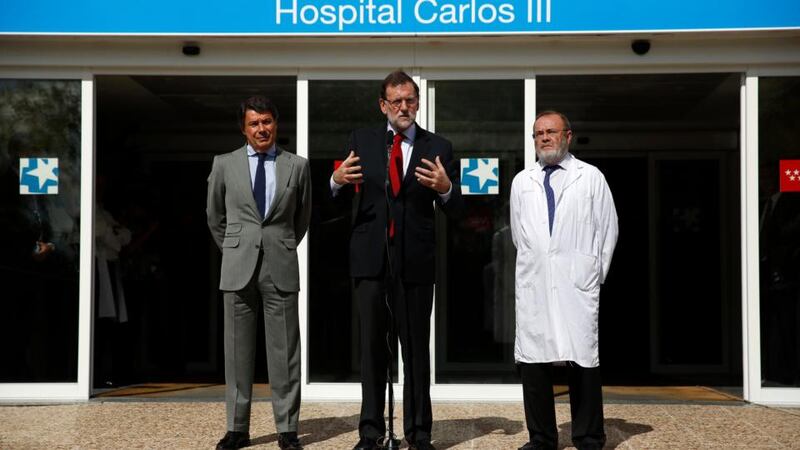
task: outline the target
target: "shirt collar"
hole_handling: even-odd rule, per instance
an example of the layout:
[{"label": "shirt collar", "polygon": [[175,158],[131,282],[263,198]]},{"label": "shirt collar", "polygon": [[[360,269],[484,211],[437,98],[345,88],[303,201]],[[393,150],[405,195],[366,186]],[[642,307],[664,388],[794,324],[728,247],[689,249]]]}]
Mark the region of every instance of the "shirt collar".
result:
[{"label": "shirt collar", "polygon": [[[266,151],[267,155],[273,158],[275,157],[277,152],[277,148],[275,144],[273,144],[267,152]],[[248,156],[255,156],[258,154],[257,153],[252,147],[249,143],[246,146]]]},{"label": "shirt collar", "polygon": [[[416,131],[416,124],[412,122],[412,125],[401,133],[405,136],[405,140],[409,140],[413,143],[415,141]],[[395,128],[390,124],[392,123],[387,122],[387,131],[391,131],[395,134],[399,134]]]}]

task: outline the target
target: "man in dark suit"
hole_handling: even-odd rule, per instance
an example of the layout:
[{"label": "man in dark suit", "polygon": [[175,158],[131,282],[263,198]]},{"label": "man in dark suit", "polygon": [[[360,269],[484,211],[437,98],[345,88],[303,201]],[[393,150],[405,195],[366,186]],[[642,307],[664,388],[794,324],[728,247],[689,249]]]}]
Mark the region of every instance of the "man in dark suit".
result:
[{"label": "man in dark suit", "polygon": [[[389,354],[386,335],[391,318],[401,343],[404,366],[404,434],[412,449],[431,450],[430,357],[429,353],[430,319],[435,271],[434,203],[449,215],[461,209],[462,201],[457,171],[450,142],[417,126],[415,119],[419,104],[419,88],[410,76],[400,70],[388,75],[383,82],[379,104],[388,122],[376,128],[358,129],[351,134],[348,144],[348,156],[332,175],[331,184],[333,195],[340,198],[355,193],[352,206],[354,213],[350,244],[350,270],[360,317],[362,403],[357,450],[375,449],[385,433],[384,410]],[[387,313],[387,298],[391,306],[392,319]]]},{"label": "man in dark suit", "polygon": [[247,140],[246,145],[232,152],[215,157],[208,181],[207,218],[210,231],[222,254],[220,288],[224,293],[224,343],[226,386],[227,432],[216,449],[235,449],[250,445],[249,430],[258,312],[263,306],[268,370],[270,379],[274,417],[278,434],[278,444],[281,449],[302,449],[297,436],[300,401],[300,345],[298,317],[299,268],[296,248],[306,232],[310,221],[311,191],[308,160],[276,147],[278,116],[277,107],[264,97],[256,96],[243,101],[240,108],[241,129]]}]

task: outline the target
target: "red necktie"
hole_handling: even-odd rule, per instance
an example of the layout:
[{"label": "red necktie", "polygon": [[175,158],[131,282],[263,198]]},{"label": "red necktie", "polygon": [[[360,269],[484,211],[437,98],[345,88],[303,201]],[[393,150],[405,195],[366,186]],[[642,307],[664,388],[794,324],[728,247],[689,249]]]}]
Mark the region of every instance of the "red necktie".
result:
[{"label": "red necktie", "polygon": [[[403,157],[402,154],[401,144],[404,138],[404,134],[396,133],[393,138],[392,150],[390,155],[389,174],[391,189],[394,196],[397,197],[400,191],[401,186]],[[389,237],[393,238],[395,231],[394,220],[390,220],[389,227]]]},{"label": "red necktie", "polygon": [[403,134],[399,133],[394,135],[390,157],[389,174],[392,192],[395,197],[399,194],[401,186],[403,157],[402,154],[401,143],[404,138]]}]

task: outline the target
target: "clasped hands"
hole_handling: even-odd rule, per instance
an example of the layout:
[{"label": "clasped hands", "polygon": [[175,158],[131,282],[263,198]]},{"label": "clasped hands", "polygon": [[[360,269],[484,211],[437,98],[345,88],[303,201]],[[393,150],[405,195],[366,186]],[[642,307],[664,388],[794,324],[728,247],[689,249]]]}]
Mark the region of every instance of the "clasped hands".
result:
[{"label": "clasped hands", "polygon": [[[434,163],[422,157],[421,161],[424,166],[417,166],[415,169],[415,175],[419,183],[441,194],[447,193],[451,187],[451,182],[441,161],[437,155]],[[360,157],[356,156],[354,152],[350,151],[349,155],[333,173],[333,179],[335,183],[340,185],[349,184],[359,184],[363,183],[362,167],[359,165]]]}]

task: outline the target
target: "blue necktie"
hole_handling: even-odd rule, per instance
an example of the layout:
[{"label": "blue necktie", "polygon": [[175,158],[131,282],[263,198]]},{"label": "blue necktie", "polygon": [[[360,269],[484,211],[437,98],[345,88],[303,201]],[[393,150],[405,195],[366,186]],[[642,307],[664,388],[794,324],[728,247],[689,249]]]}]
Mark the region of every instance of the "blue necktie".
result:
[{"label": "blue necktie", "polygon": [[266,211],[266,183],[265,162],[268,156],[268,153],[258,153],[258,161],[253,191],[257,206],[262,220],[264,219]]},{"label": "blue necktie", "polygon": [[557,165],[550,165],[544,167],[545,174],[544,183],[544,187],[547,201],[549,221],[549,229],[551,236],[553,227],[555,208],[555,201],[554,192],[550,184],[550,176],[555,170],[561,167]]}]

